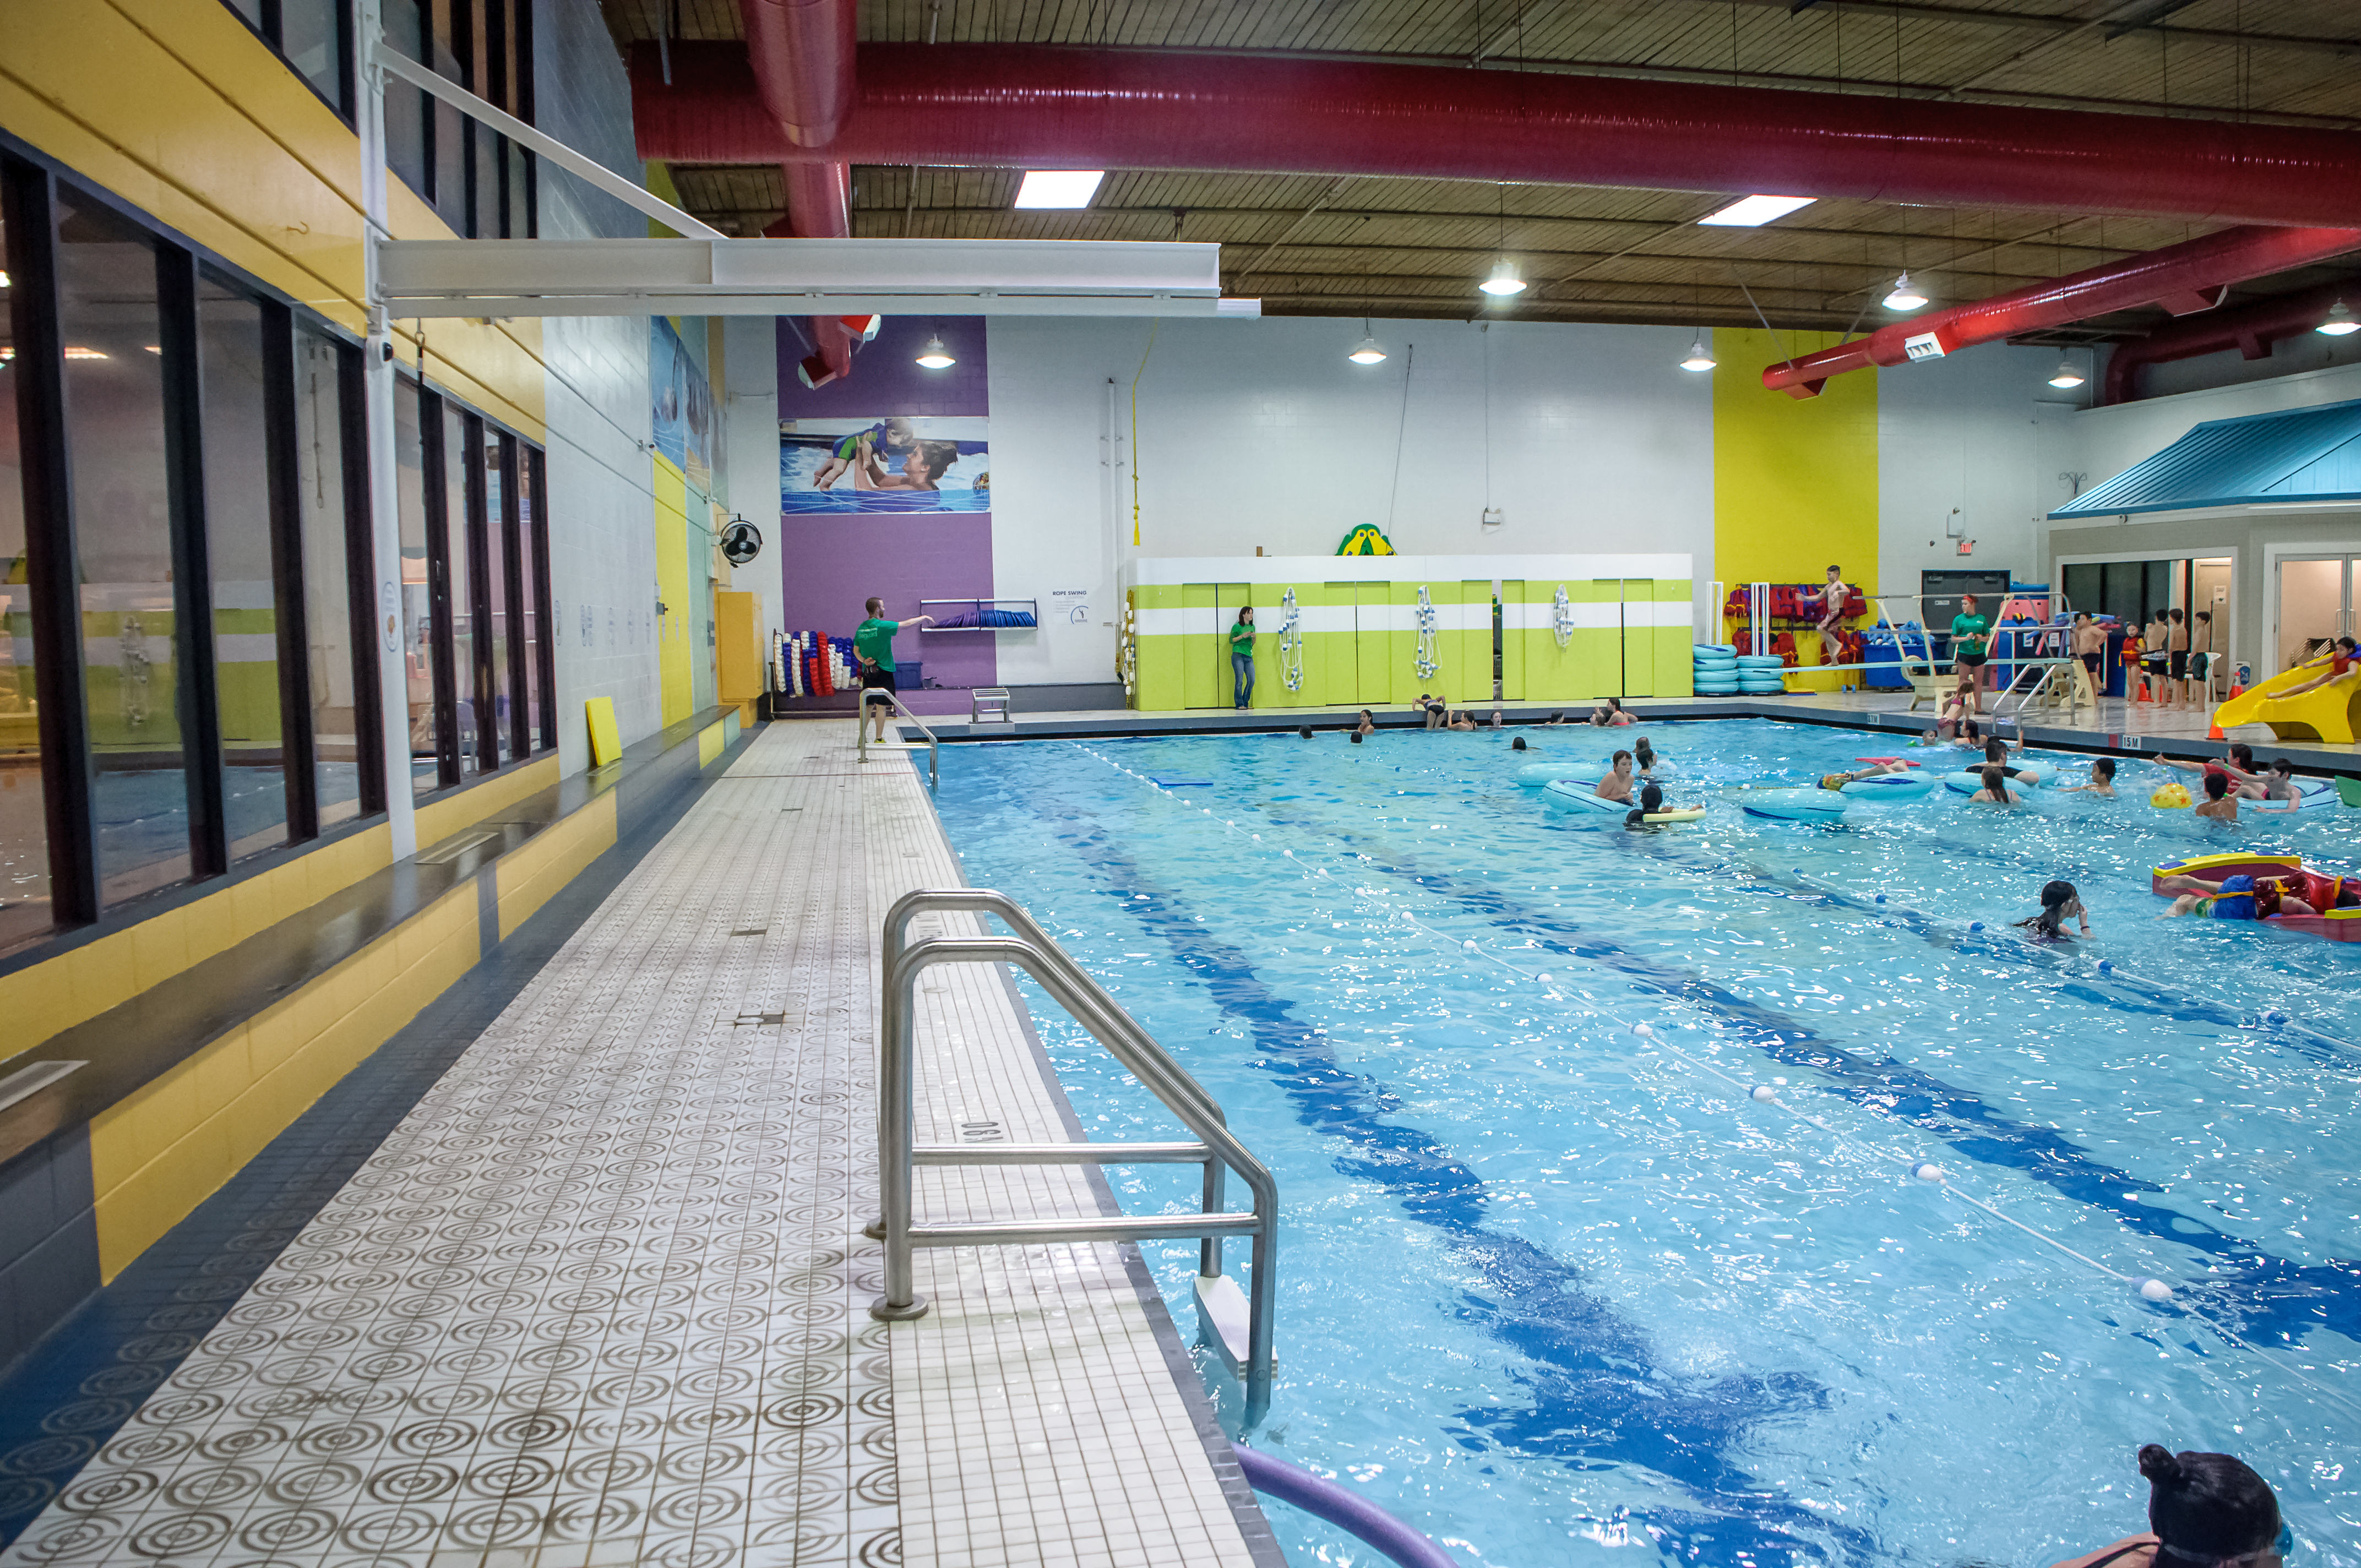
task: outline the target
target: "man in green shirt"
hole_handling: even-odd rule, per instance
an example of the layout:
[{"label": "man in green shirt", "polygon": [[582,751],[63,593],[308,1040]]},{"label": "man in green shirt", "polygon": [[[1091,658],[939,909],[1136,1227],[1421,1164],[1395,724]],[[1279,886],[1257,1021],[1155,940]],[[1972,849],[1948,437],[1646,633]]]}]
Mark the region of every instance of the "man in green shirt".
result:
[{"label": "man in green shirt", "polygon": [[1239,609],[1237,620],[1228,631],[1234,675],[1234,707],[1240,709],[1248,708],[1255,682],[1254,654],[1255,630],[1253,608],[1249,606]]},{"label": "man in green shirt", "polygon": [[1991,624],[1990,620],[1978,612],[1978,598],[1971,594],[1961,596],[1961,612],[1954,617],[1950,629],[1955,663],[1974,672],[1975,700],[1972,711],[1981,713],[1981,698],[1987,656],[1987,636]]},{"label": "man in green shirt", "polygon": [[[883,599],[872,597],[865,604],[867,618],[856,630],[853,641],[863,692],[873,687],[892,692],[897,691],[892,641],[895,633],[905,626],[933,625],[934,617],[921,616],[900,621],[882,618]],[[864,695],[861,701],[867,714],[874,717],[874,741],[884,742],[884,728],[893,705],[885,701],[873,701]]]}]

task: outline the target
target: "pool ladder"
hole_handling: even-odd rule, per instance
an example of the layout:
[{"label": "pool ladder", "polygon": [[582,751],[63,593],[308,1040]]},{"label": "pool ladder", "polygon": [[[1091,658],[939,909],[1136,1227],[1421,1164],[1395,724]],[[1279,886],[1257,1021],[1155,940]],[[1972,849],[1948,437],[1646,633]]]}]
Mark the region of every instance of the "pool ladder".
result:
[{"label": "pool ladder", "polygon": [[[868,739],[871,716],[868,709],[873,700],[887,700],[925,736],[928,758],[928,784],[931,791],[939,785],[937,758],[939,741],[931,729],[902,701],[896,693],[884,687],[863,687],[861,691],[856,715],[857,762],[865,764],[870,745]],[[916,749],[906,744],[895,744],[886,750],[907,751]]]},{"label": "pool ladder", "polygon": [[[1246,1398],[1245,1425],[1253,1428],[1268,1409],[1272,1382],[1277,1197],[1271,1171],[1229,1132],[1222,1107],[1010,897],[990,889],[915,890],[896,901],[884,918],[878,1119],[881,1218],[868,1232],[885,1243],[884,1290],[869,1310],[886,1321],[917,1318],[928,1310],[912,1283],[915,1248],[1201,1237],[1197,1295],[1207,1343],[1241,1378]],[[1164,1104],[1199,1141],[1191,1143],[914,1144],[914,992],[918,975],[935,964],[1003,962],[1019,967]],[[1203,1175],[1200,1212],[939,1223],[918,1223],[912,1213],[915,1166],[1127,1165],[1201,1164]],[[905,944],[906,927],[918,914],[952,911],[992,914],[1015,933],[1012,937],[929,938]],[[1250,1236],[1249,1287],[1245,1298],[1223,1272],[1224,1237]],[[1234,1213],[1224,1206],[1224,1172],[1235,1172],[1253,1194],[1252,1211]]]}]

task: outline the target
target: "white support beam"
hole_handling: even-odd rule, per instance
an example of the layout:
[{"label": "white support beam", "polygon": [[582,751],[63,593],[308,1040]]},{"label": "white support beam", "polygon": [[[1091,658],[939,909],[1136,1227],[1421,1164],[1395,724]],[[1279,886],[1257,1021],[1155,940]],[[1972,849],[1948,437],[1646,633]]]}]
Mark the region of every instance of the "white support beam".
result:
[{"label": "white support beam", "polygon": [[379,44],[370,51],[370,60],[383,71],[449,104],[472,118],[683,235],[701,239],[722,239],[721,233],[603,166],[405,56],[389,45]]},{"label": "white support beam", "polygon": [[713,239],[387,241],[379,246],[378,269],[389,311],[400,317],[939,313],[1000,315],[1255,316],[1260,302],[1221,298],[1220,247],[1209,244],[941,239]]}]

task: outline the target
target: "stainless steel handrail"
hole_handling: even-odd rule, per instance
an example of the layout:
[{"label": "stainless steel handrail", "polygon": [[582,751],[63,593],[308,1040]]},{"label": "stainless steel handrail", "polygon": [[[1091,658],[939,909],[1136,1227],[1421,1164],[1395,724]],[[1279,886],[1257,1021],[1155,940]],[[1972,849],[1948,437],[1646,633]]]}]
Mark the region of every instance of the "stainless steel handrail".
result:
[{"label": "stainless steel handrail", "polygon": [[[1277,1194],[1271,1172],[1228,1131],[1222,1110],[1207,1092],[1012,900],[987,889],[917,890],[895,903],[885,921],[879,1099],[881,1226],[886,1252],[884,1291],[870,1308],[873,1316],[889,1321],[920,1317],[928,1308],[914,1288],[912,1253],[917,1246],[952,1246],[1195,1236],[1201,1239],[1200,1274],[1209,1279],[1222,1274],[1222,1236],[1250,1236],[1247,1349],[1242,1367],[1249,1427],[1267,1412],[1274,1367],[1272,1324],[1276,1298]],[[922,970],[939,963],[998,961],[1020,967],[1199,1138],[1200,1143],[917,1146],[914,1143],[915,983]],[[1202,1163],[1205,1171],[1201,1211],[1196,1214],[1131,1215],[921,1225],[912,1215],[915,1166],[1027,1164]],[[949,909],[994,914],[1018,933],[1012,938],[902,939],[908,920],[923,911]],[[1224,1210],[1224,1170],[1235,1171],[1253,1194],[1253,1210],[1240,1214]]]},{"label": "stainless steel handrail", "polygon": [[861,700],[856,709],[858,760],[865,764],[868,746],[869,722],[868,707],[873,700],[881,698],[888,701],[926,736],[928,751],[928,781],[930,789],[936,788],[939,779],[937,765],[938,739],[926,723],[902,702],[897,693],[883,687],[862,687],[860,694]]}]

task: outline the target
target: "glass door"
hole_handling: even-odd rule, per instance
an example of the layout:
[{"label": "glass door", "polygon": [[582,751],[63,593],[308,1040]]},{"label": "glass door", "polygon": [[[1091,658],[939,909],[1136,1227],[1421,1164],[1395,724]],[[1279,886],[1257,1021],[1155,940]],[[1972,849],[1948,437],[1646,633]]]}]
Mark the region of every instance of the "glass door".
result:
[{"label": "glass door", "polygon": [[2354,632],[2355,558],[2348,556],[2282,558],[2278,563],[2277,620],[2272,648],[2275,671],[2285,671],[2317,656],[2331,639]]}]

